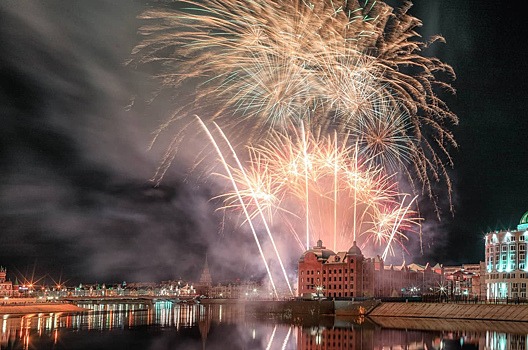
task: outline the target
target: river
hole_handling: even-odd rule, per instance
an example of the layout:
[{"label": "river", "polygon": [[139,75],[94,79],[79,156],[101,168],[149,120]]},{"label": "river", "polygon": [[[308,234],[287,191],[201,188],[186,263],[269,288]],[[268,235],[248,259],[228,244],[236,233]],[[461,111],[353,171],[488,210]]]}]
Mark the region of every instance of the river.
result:
[{"label": "river", "polygon": [[476,329],[473,321],[462,321],[454,330],[444,326],[450,322],[412,321],[404,323],[405,328],[399,329],[397,320],[393,319],[385,324],[361,317],[338,318],[326,317],[308,320],[293,316],[287,320],[274,318],[267,315],[256,315],[246,312],[243,305],[229,304],[193,305],[168,302],[152,303],[109,303],[80,305],[93,311],[77,314],[58,314],[6,315],[0,316],[0,349],[205,349],[297,349],[301,350],[318,349],[491,349],[526,349],[527,332],[510,327],[505,331],[492,322],[481,323]]}]

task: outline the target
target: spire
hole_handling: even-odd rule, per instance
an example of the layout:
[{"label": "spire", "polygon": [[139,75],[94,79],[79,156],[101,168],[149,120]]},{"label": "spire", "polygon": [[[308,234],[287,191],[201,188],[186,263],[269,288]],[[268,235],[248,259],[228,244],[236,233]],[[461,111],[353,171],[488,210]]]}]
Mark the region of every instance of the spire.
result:
[{"label": "spire", "polygon": [[212,285],[212,280],[211,275],[209,269],[207,255],[206,253],[204,267],[201,274],[199,281],[200,284],[207,285]]}]

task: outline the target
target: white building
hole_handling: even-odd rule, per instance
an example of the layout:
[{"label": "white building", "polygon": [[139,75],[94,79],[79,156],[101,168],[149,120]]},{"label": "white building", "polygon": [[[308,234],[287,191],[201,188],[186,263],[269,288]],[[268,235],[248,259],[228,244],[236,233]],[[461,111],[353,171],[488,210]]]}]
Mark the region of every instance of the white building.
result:
[{"label": "white building", "polygon": [[516,230],[503,231],[499,231],[486,234],[485,239],[486,288],[487,299],[502,299],[509,298],[514,299],[527,297],[528,269],[528,263],[526,255],[527,251],[528,235],[528,211],[522,217]]}]

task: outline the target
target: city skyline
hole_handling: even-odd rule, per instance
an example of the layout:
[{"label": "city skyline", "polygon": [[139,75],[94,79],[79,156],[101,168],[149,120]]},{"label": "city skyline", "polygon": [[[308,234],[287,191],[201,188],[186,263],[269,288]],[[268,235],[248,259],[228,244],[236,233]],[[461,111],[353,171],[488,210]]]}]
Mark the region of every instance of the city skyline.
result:
[{"label": "city skyline", "polygon": [[[58,276],[83,280],[122,278],[136,280],[159,280],[199,274],[207,252],[214,273],[220,276],[264,274],[253,258],[254,249],[251,237],[237,234],[237,222],[222,227],[222,216],[210,201],[215,185],[212,180],[203,181],[186,177],[188,161],[184,159],[170,168],[159,187],[151,182],[164,150],[147,150],[153,132],[163,118],[161,105],[157,114],[137,104],[132,112],[125,110],[134,92],[145,90],[150,82],[146,76],[122,66],[137,42],[138,16],[144,4],[123,2],[109,3],[102,1],[101,6],[77,3],[64,7],[58,2],[48,4],[6,3],[0,16],[4,17],[0,39],[6,48],[0,57],[2,68],[0,101],[7,119],[0,136],[0,265],[25,271],[34,267]],[[527,63],[521,60],[527,50],[521,45],[526,33],[523,20],[513,4],[485,4],[481,2],[432,1],[414,4],[409,12],[423,21],[423,38],[441,34],[447,42],[433,45],[433,54],[452,66],[458,78],[452,84],[458,93],[445,97],[449,108],[459,116],[460,124],[452,129],[460,148],[451,152],[455,167],[449,172],[453,181],[454,217],[444,203],[440,223],[429,209],[423,199],[424,255],[415,254],[416,261],[450,264],[477,262],[484,259],[484,234],[490,231],[515,227],[527,207],[528,148],[523,143],[528,132],[524,114],[528,103],[524,93]],[[238,255],[229,254],[236,241]]]}]

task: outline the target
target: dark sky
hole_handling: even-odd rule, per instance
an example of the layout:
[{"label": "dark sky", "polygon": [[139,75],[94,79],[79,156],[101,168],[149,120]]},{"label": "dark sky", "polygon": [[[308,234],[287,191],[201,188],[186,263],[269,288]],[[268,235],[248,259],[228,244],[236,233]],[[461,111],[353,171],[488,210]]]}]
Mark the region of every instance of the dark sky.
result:
[{"label": "dark sky", "polygon": [[[170,170],[159,188],[149,181],[161,159],[161,150],[147,150],[151,133],[162,121],[162,116],[138,108],[128,111],[124,108],[133,94],[147,90],[151,83],[144,75],[123,65],[137,39],[138,16],[143,3],[122,0],[66,1],[5,1],[0,3],[0,106],[2,124],[0,128],[0,264],[8,268],[10,278],[32,275],[78,282],[196,278],[207,253],[216,279],[262,274],[262,268],[250,255],[255,249],[249,237],[233,233],[232,227],[221,227],[221,216],[210,201],[216,184],[196,182],[185,176],[186,160],[180,160]],[[434,45],[429,52],[453,66],[458,78],[452,83],[458,93],[445,99],[461,121],[453,130],[460,149],[452,151],[455,164],[451,174],[454,184],[455,212],[452,216],[445,207],[440,222],[426,214],[424,255],[415,259],[449,264],[483,260],[483,234],[490,230],[514,227],[528,207],[528,159],[526,111],[528,107],[527,30],[522,10],[512,3],[475,0],[422,0],[415,3],[410,12],[423,21],[422,35],[426,38],[436,33],[445,37],[447,43]]]}]

